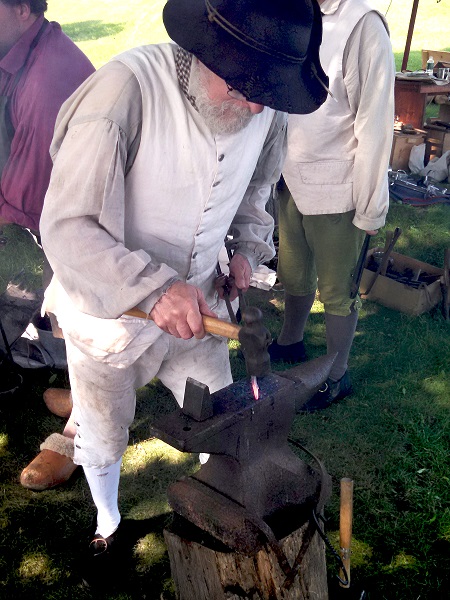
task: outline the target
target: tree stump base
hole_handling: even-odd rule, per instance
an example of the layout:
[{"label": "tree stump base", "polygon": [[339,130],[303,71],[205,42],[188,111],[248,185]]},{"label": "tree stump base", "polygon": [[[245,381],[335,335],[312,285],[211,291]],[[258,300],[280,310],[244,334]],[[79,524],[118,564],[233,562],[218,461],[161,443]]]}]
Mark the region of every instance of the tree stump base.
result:
[{"label": "tree stump base", "polygon": [[[163,532],[170,560],[172,576],[176,587],[178,600],[328,600],[327,579],[324,542],[315,531],[291,586],[287,588],[283,587],[286,577],[279,565],[277,557],[273,550],[267,545],[253,556],[244,556],[233,551],[183,519],[180,521],[175,519],[173,525]],[[293,564],[302,546],[304,536],[308,534],[308,522],[280,541],[290,565]]]}]

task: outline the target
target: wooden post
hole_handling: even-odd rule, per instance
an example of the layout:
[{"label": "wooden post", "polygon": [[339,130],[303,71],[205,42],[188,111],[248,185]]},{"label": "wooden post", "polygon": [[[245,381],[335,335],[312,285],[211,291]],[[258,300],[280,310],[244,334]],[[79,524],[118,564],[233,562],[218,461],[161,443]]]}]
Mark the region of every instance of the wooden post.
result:
[{"label": "wooden post", "polygon": [[409,56],[412,37],[413,35],[419,0],[413,0],[412,12],[411,13],[408,31],[407,36],[403,59],[402,60],[401,71],[406,71],[407,67]]},{"label": "wooden post", "polygon": [[[165,529],[164,535],[169,555],[172,574],[176,587],[178,600],[328,600],[328,593],[324,543],[318,534],[314,533],[292,585],[287,589],[283,587],[286,577],[279,565],[277,557],[271,548],[266,546],[254,556],[250,557],[228,550],[223,546],[219,549],[210,547],[181,535],[173,530]],[[283,550],[292,566],[302,545],[303,536],[307,535],[308,523],[282,540]]]},{"label": "wooden post", "polygon": [[[353,508],[353,480],[346,478],[341,479],[340,498],[340,552],[343,564],[345,568],[347,576],[347,585],[340,584],[341,587],[348,588],[350,587],[350,562],[351,546],[352,530]],[[340,578],[345,580],[345,576],[341,568],[340,573]]]}]

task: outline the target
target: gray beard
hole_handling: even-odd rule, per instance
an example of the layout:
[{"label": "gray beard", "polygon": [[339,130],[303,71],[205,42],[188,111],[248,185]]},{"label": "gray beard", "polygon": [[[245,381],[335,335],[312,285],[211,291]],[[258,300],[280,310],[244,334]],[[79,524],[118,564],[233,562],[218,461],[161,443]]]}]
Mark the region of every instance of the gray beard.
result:
[{"label": "gray beard", "polygon": [[245,128],[251,120],[253,115],[248,107],[238,105],[235,100],[225,101],[219,104],[214,103],[209,97],[207,91],[207,71],[194,59],[192,63],[190,79],[190,86],[189,93],[195,97],[195,102],[199,113],[202,117],[213,135],[226,135],[237,133]]}]

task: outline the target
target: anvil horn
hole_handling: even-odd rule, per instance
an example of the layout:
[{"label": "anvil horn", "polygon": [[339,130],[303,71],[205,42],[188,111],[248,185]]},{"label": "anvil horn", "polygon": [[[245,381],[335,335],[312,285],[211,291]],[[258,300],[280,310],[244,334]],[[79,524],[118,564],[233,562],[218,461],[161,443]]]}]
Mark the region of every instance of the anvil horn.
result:
[{"label": "anvil horn", "polygon": [[313,396],[328,377],[332,366],[337,355],[335,354],[326,354],[315,359],[308,361],[290,369],[275,373],[277,375],[295,382],[295,409],[297,413],[300,412],[304,404]]}]

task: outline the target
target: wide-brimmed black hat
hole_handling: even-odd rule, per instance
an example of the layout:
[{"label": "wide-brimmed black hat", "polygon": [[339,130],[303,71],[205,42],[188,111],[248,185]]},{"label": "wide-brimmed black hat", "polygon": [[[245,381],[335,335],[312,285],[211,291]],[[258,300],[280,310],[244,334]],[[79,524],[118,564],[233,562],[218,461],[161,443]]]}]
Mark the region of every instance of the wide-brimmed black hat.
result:
[{"label": "wide-brimmed black hat", "polygon": [[290,113],[306,114],[315,110],[326,100],[328,80],[319,62],[319,48],[322,38],[322,24],[320,11],[316,0],[168,0],[163,12],[163,20],[169,36],[180,46],[194,55],[211,70],[251,101]]}]

